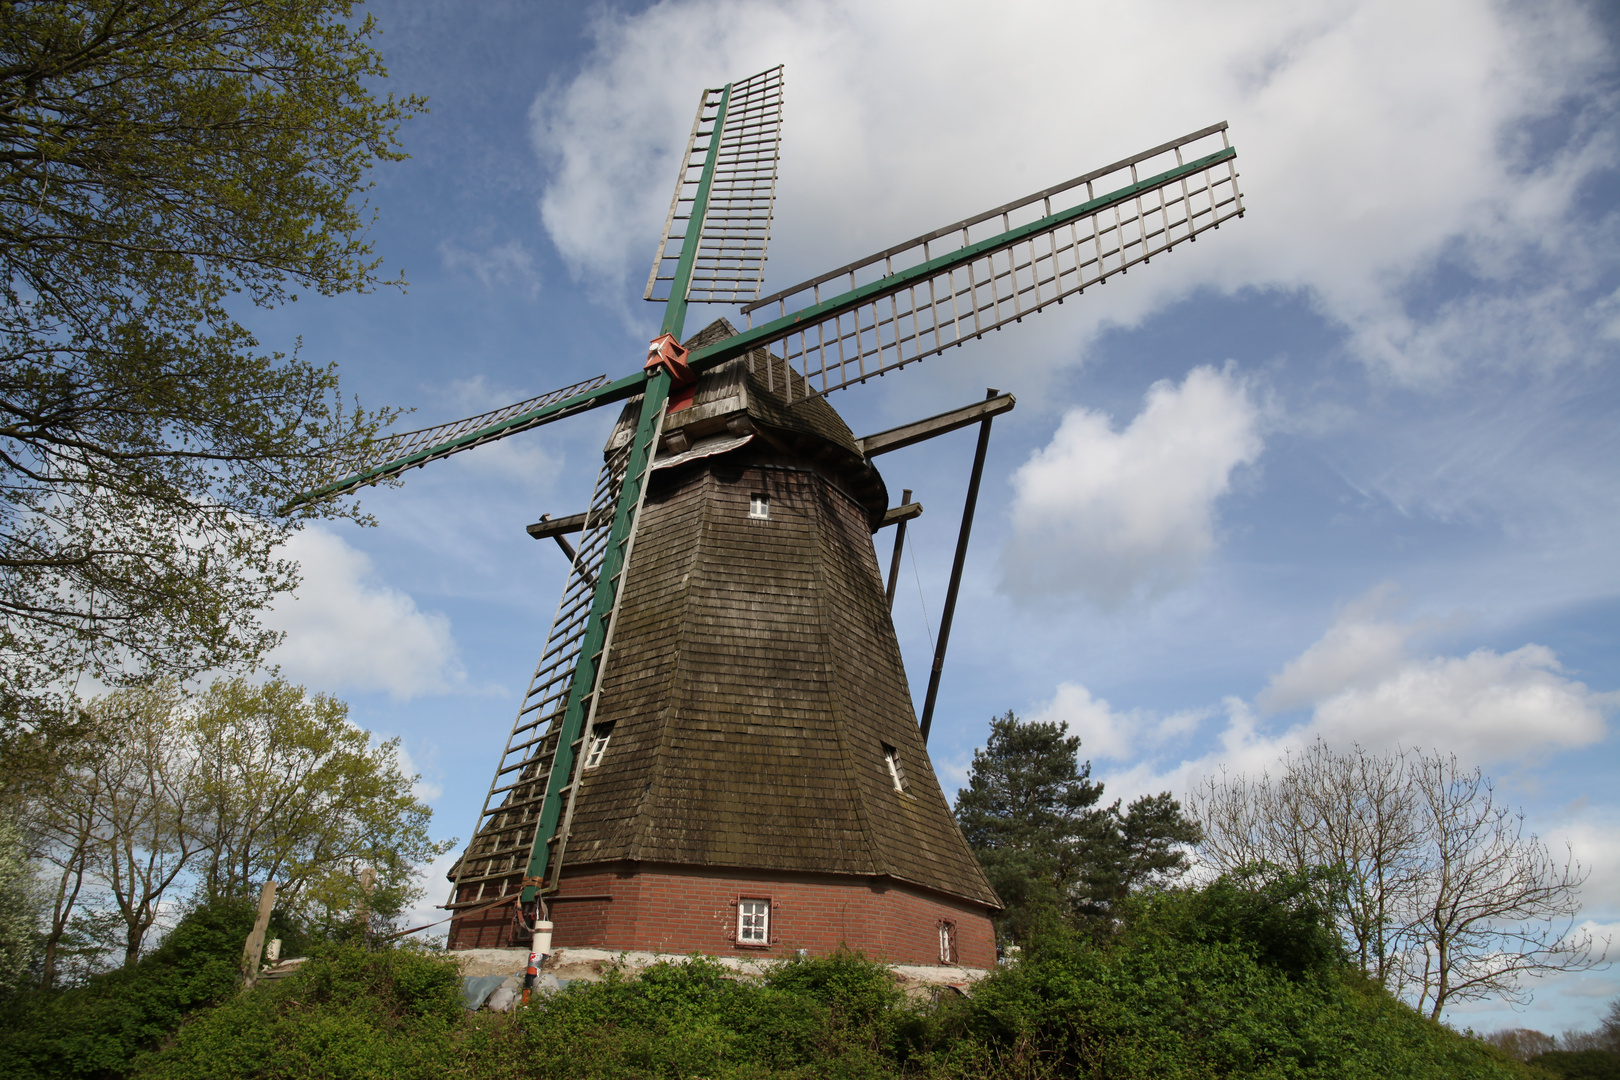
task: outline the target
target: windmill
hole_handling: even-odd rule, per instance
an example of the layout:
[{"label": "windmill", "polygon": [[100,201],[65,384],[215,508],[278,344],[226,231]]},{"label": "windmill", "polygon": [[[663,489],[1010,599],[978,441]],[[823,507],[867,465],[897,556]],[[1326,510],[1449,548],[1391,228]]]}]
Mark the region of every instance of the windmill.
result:
[{"label": "windmill", "polygon": [[[303,498],[326,498],[579,412],[621,404],[587,509],[528,526],[535,538],[554,538],[570,558],[567,582],[468,847],[453,870],[451,948],[526,945],[533,927],[555,922],[557,944],[720,954],[849,944],[900,962],[990,966],[995,955],[989,917],[1000,905],[956,826],[925,749],[991,418],[1014,405],[1007,393],[881,434],[856,439],[825,397],[1017,322],[1243,214],[1233,150],[1221,122],[760,298],[774,198],[783,103],[781,67],[703,92],[644,297],[666,305],[642,369],[615,380],[602,376],[478,416],[392,437],[375,465]],[[904,521],[921,510],[908,499],[893,509],[874,456],[977,423],[979,444],[921,726],[916,718],[889,611]],[[740,305],[741,330],[723,318],[682,342],[689,303]],[[887,589],[872,538],[887,523],[898,527]]]}]

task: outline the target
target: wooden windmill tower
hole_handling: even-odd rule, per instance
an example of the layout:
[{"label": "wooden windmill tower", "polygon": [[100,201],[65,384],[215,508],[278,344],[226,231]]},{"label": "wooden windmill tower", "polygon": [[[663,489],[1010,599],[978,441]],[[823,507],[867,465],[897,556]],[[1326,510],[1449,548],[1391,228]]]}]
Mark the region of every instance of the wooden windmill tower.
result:
[{"label": "wooden windmill tower", "polygon": [[[734,955],[848,944],[897,962],[990,965],[995,957],[989,915],[1000,906],[956,826],[925,751],[946,626],[919,728],[890,615],[872,536],[917,508],[892,507],[874,456],[968,424],[982,425],[968,521],[990,417],[1013,406],[1009,394],[865,439],[856,438],[824,396],[984,335],[1137,265],[1244,212],[1224,122],[759,298],[774,195],[782,104],[781,67],[703,93],[646,295],[667,305],[643,369],[612,382],[604,376],[479,416],[392,438],[377,465],[307,497],[324,498],[581,411],[623,402],[587,511],[530,526],[531,535],[558,538],[571,560],[567,586],[469,845],[453,872],[451,948],[525,945],[535,919],[553,920],[556,944]],[[723,318],[681,343],[688,302],[741,304],[742,331]]]}]

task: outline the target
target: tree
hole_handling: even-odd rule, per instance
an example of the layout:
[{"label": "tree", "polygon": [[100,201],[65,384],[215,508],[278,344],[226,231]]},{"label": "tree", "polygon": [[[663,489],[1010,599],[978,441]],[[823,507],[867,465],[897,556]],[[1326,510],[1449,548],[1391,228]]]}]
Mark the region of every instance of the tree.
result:
[{"label": "tree", "polygon": [[93,854],[98,848],[99,787],[91,770],[66,770],[31,788],[33,797],[25,803],[32,817],[35,857],[51,869],[50,904],[43,941],[40,986],[48,990],[56,984],[60,951],[72,932],[81,897],[85,892]]},{"label": "tree", "polygon": [[1372,754],[1358,746],[1346,754],[1335,753],[1319,740],[1302,751],[1285,754],[1281,776],[1274,779],[1264,771],[1256,779],[1212,777],[1196,792],[1191,803],[1206,832],[1200,854],[1215,870],[1231,873],[1266,863],[1300,872],[1316,867],[1331,867],[1339,874],[1335,908],[1342,931],[1364,971],[1387,986],[1393,981],[1395,957],[1407,944],[1413,901],[1420,876],[1423,843],[1419,798],[1404,754]]},{"label": "tree", "polygon": [[43,905],[42,898],[22,830],[10,820],[0,815],[0,1002],[9,997],[23,986],[36,950]]},{"label": "tree", "polygon": [[[179,677],[256,658],[275,640],[254,615],[297,578],[275,550],[297,523],[274,514],[288,499],[369,461],[372,435],[392,416],[344,405],[334,369],[263,351],[230,309],[295,300],[300,287],[324,294],[367,290],[380,283],[367,241],[366,173],[375,162],[399,160],[396,127],[424,103],[374,96],[369,86],[386,73],[371,46],[372,21],[353,19],[350,0],[21,0],[0,5],[0,732],[16,740],[72,718],[65,691],[81,671],[115,682],[151,674]],[[353,515],[353,506],[326,504],[300,513]]]},{"label": "tree", "polygon": [[1486,1036],[1482,1040],[1518,1061],[1525,1061],[1555,1049],[1558,1043],[1555,1038],[1537,1030],[1521,1028],[1499,1030]]},{"label": "tree", "polygon": [[1206,834],[1199,852],[1214,869],[1301,874],[1326,867],[1341,931],[1363,970],[1437,1019],[1450,1002],[1497,997],[1525,1000],[1524,978],[1555,971],[1582,970],[1602,961],[1591,935],[1573,928],[1583,873],[1571,856],[1559,861],[1535,835],[1524,833],[1522,817],[1497,802],[1491,783],[1478,769],[1464,770],[1452,755],[1398,751],[1375,756],[1358,747],[1342,755],[1319,741],[1303,753],[1284,757],[1281,777],[1222,776],[1208,780],[1192,802]]},{"label": "tree", "polygon": [[117,690],[88,710],[105,739],[102,749],[30,802],[40,855],[57,870],[42,983],[52,985],[60,943],[104,924],[103,910],[116,913],[125,967],[135,966],[159,917],[181,895],[206,903],[254,897],[266,879],[278,882],[278,909],[326,931],[346,926],[360,896],[361,868],[374,869],[379,884],[367,907],[384,921],[405,908],[418,893],[412,884],[415,868],[450,849],[428,838],[429,809],[413,793],[414,778],[400,769],[397,739],[372,745],[371,734],[348,723],[346,704],[274,677],[259,685],[239,677],[217,681],[200,694],[189,695],[171,683]]},{"label": "tree", "polygon": [[189,734],[199,763],[197,824],[208,854],[198,879],[206,896],[221,897],[253,894],[266,879],[278,882],[278,906],[335,928],[360,899],[359,878],[362,867],[376,871],[376,886],[367,903],[374,916],[386,918],[404,909],[417,894],[411,880],[416,867],[449,851],[455,841],[433,842],[427,833],[431,811],[413,792],[416,778],[401,771],[397,738],[373,745],[369,734],[347,722],[347,704],[326,695],[312,694],[277,677],[258,685],[240,677],[217,681],[197,700]]},{"label": "tree", "polygon": [[1594,958],[1592,934],[1574,930],[1573,920],[1580,908],[1578,891],[1586,875],[1570,853],[1560,860],[1534,835],[1523,832],[1523,815],[1497,803],[1490,781],[1477,770],[1462,770],[1454,756],[1420,756],[1415,776],[1428,833],[1428,858],[1413,922],[1416,945],[1405,956],[1407,984],[1417,989],[1419,1009],[1427,1005],[1436,1020],[1447,1003],[1498,996],[1521,1002],[1529,995],[1521,989],[1524,976],[1586,969],[1602,962],[1601,952]]},{"label": "tree", "polygon": [[1089,916],[1112,916],[1118,902],[1141,888],[1160,887],[1180,877],[1188,867],[1187,850],[1203,837],[1198,823],[1183,814],[1179,803],[1167,791],[1157,795],[1137,797],[1121,813],[1117,802],[1107,809],[1092,840],[1093,848],[1082,863],[1080,887],[1074,894],[1077,909]]},{"label": "tree", "polygon": [[965,836],[1006,906],[1002,928],[1016,940],[1044,922],[1106,918],[1131,890],[1172,879],[1184,870],[1187,860],[1179,845],[1196,842],[1200,835],[1168,793],[1136,799],[1122,814],[1119,803],[1098,808],[1104,787],[1090,780],[1090,764],[1077,761],[1081,738],[1069,735],[1062,722],[1024,722],[1011,712],[992,720],[987,746],[975,752],[967,787],[957,793],[956,816]]},{"label": "tree", "polygon": [[202,853],[203,844],[197,830],[199,760],[188,745],[183,693],[172,682],[117,691],[95,707],[105,714],[110,749],[97,758],[87,785],[97,796],[94,813],[96,841],[92,851],[99,873],[124,924],[124,967],[134,967],[147,935],[158,918],[165,898]]}]

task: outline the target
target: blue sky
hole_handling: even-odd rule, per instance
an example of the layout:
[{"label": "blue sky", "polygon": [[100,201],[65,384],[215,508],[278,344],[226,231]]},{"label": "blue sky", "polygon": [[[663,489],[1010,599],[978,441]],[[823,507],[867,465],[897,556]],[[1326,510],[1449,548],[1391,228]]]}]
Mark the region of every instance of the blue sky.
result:
[{"label": "blue sky", "polygon": [[[415,406],[407,428],[473,414],[592,375],[633,370],[662,313],[639,298],[699,90],[785,62],[787,113],[768,291],[1223,118],[1239,153],[1248,217],[1040,318],[832,399],[859,435],[980,398],[987,385],[1016,393],[1018,410],[997,422],[931,748],[946,790],[959,786],[994,714],[1066,720],[1112,796],[1190,788],[1216,769],[1256,770],[1318,734],[1335,745],[1440,747],[1484,768],[1540,835],[1590,868],[1583,916],[1604,934],[1620,925],[1620,756],[1612,730],[1620,698],[1620,438],[1620,170],[1616,22],[1597,5],[1446,2],[1038,4],[678,2],[613,6],[396,1],[376,8],[394,92],[428,94],[432,109],[402,132],[411,160],[376,172],[374,244],[410,286],[254,314],[264,345],[340,364],[345,387],[371,405]],[[582,510],[610,417],[604,413],[541,429],[431,467],[363,499],[378,527],[318,526],[293,541],[306,583],[273,617],[290,636],[277,658],[290,676],[350,700],[357,723],[402,738],[444,835],[466,837],[555,605],[564,559],[522,531],[539,514]],[[973,447],[967,431],[880,460],[891,491],[911,487],[927,511],[913,526],[895,620],[920,700]],[[1528,1011],[1465,1005],[1450,1019],[1481,1028],[1590,1026],[1620,983],[1611,970],[1543,981]],[[731,310],[694,307],[689,330]]]}]

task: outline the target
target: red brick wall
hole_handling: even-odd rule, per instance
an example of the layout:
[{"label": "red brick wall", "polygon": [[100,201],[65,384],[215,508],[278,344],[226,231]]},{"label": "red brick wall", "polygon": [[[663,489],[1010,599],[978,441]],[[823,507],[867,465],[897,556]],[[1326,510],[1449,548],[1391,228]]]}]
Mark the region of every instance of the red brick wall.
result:
[{"label": "red brick wall", "polygon": [[[819,956],[844,945],[890,963],[939,964],[939,923],[954,924],[955,963],[974,968],[994,967],[994,936],[986,909],[886,879],[855,879],[830,875],[737,878],[687,867],[655,868],[627,867],[565,874],[559,895],[553,902],[554,946],[739,956],[782,956],[802,947]],[[475,920],[459,920],[452,933],[452,948],[527,945],[511,938],[511,909],[501,908]],[[770,944],[765,948],[736,944],[737,899],[768,899],[771,903]]]}]

